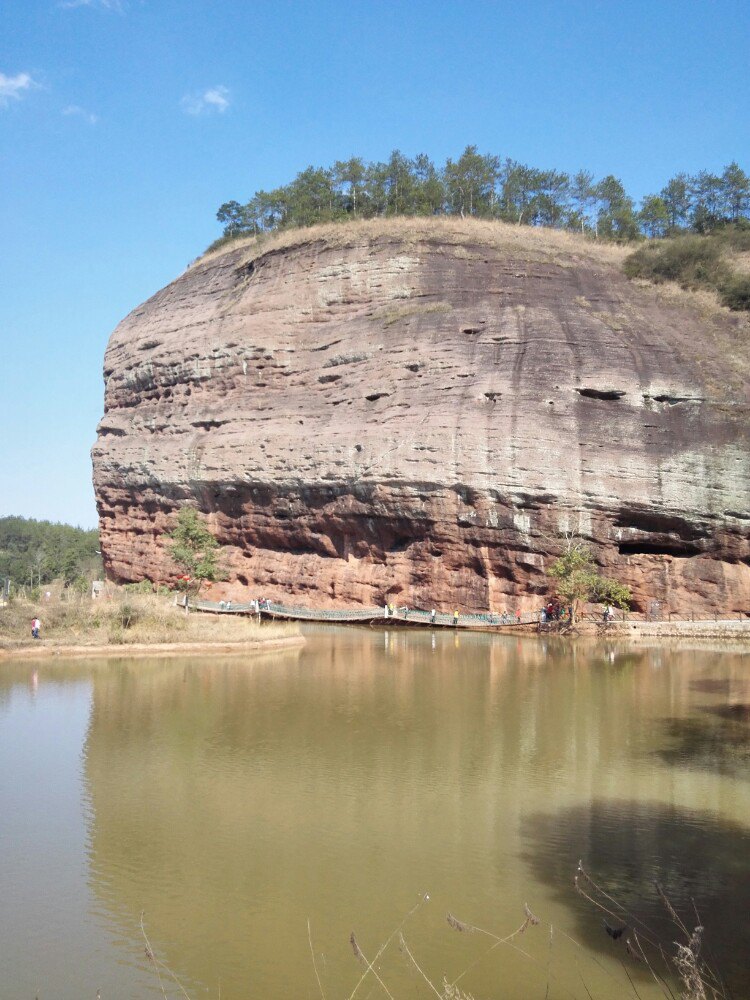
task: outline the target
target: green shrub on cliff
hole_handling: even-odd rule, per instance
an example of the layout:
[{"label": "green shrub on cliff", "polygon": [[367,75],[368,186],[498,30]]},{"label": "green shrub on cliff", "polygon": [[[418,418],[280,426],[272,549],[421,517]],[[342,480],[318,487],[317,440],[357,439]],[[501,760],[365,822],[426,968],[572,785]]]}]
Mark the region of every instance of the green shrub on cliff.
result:
[{"label": "green shrub on cliff", "polygon": [[750,275],[744,274],[735,274],[728,278],[722,285],[720,291],[720,297],[722,304],[735,311],[750,311]]},{"label": "green shrub on cliff", "polygon": [[643,245],[627,258],[624,264],[625,274],[631,278],[639,277],[657,283],[671,280],[684,288],[715,288],[728,277],[728,268],[722,257],[721,249],[715,241],[698,236],[686,236]]},{"label": "green shrub on cliff", "polygon": [[640,247],[626,258],[623,267],[628,278],[640,278],[656,283],[673,282],[686,289],[708,289],[718,292],[721,303],[733,310],[750,310],[750,276],[734,272],[730,263],[732,251],[744,251],[746,245],[750,246],[750,235],[743,226],[730,226],[710,236],[689,235],[657,241]]}]

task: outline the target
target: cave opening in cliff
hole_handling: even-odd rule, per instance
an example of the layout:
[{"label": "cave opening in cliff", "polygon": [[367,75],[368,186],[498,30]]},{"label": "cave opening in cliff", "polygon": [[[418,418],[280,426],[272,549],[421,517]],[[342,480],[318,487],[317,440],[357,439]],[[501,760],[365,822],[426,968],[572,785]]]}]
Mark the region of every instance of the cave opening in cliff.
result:
[{"label": "cave opening in cliff", "polygon": [[396,535],[387,547],[388,552],[403,552],[409,549],[416,540],[412,535]]},{"label": "cave opening in cliff", "polygon": [[679,558],[689,558],[700,554],[702,550],[697,545],[678,540],[666,540],[661,542],[636,540],[623,542],[618,545],[618,551],[620,555],[667,555]]}]

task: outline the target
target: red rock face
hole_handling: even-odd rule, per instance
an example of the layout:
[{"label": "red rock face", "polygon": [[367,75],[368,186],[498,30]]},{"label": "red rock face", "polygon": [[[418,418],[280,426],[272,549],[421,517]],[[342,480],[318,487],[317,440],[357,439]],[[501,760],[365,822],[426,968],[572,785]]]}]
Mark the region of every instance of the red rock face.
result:
[{"label": "red rock face", "polygon": [[560,532],[574,532],[590,540],[603,571],[630,585],[640,609],[656,599],[673,611],[750,611],[750,521],[746,328],[742,321],[717,310],[701,313],[688,295],[669,304],[659,292],[626,282],[611,251],[569,237],[495,225],[445,222],[366,225],[301,233],[258,247],[245,244],[202,260],[126,318],[112,335],[105,357],[105,409],[92,459],[107,574],[118,581],[174,579],[164,537],[178,508],[187,502],[200,508],[224,548],[229,580],[217,591],[233,597],[264,596],[316,606],[375,604],[390,600],[418,607],[467,610],[533,608],[550,589],[544,572],[560,549]]}]

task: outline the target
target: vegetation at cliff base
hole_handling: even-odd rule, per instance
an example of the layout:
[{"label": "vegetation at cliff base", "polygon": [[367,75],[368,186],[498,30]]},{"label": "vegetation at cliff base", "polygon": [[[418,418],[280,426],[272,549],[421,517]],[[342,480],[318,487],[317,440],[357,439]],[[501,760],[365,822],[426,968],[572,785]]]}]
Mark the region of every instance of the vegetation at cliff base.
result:
[{"label": "vegetation at cliff base", "polygon": [[11,586],[39,587],[59,579],[68,586],[101,573],[98,529],[86,530],[68,525],[13,516],[0,517],[0,582],[10,578]]},{"label": "vegetation at cliff base", "polygon": [[193,507],[182,507],[178,513],[176,524],[170,534],[170,553],[173,560],[182,572],[181,588],[188,592],[197,593],[204,581],[214,581],[220,579],[222,574],[218,559],[218,543],[206,526],[201,516]]},{"label": "vegetation at cliff base", "polygon": [[630,606],[631,594],[628,587],[600,574],[597,569],[590,549],[585,543],[569,539],[562,554],[553,563],[548,572],[549,576],[555,580],[558,594],[572,609],[571,620],[575,622],[579,605],[588,602],[608,602],[626,610]]}]

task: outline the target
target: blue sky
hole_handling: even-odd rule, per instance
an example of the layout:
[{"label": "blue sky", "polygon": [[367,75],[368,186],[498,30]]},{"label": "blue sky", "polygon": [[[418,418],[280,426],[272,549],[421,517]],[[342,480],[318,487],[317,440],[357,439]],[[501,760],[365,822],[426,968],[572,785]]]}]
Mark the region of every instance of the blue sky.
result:
[{"label": "blue sky", "polygon": [[541,167],[615,173],[635,197],[657,190],[677,170],[720,169],[734,158],[750,170],[750,9],[746,2],[481,2],[191,0],[7,0],[0,7],[0,288],[0,512],[92,525],[96,524],[89,456],[102,406],[101,362],[109,333],[124,315],[174,277],[221,232],[214,216],[219,203],[288,181],[300,169],[355,155],[382,160],[396,147],[410,156],[424,151],[440,162],[470,144]]}]

